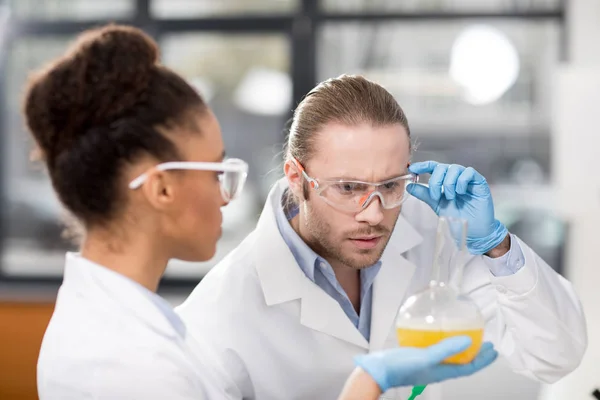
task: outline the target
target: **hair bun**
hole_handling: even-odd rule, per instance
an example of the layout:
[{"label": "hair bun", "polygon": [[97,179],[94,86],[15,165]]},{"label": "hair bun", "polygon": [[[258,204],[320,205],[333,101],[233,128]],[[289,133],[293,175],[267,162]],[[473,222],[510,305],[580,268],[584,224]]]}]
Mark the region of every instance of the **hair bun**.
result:
[{"label": "hair bun", "polygon": [[109,25],[104,27],[85,32],[64,55],[31,79],[25,102],[25,112],[30,130],[34,133],[42,151],[47,155],[55,155],[71,143],[83,135],[91,128],[112,123],[117,119],[132,113],[135,106],[145,101],[145,94],[151,82],[159,57],[158,47],[152,38],[139,29],[131,27],[115,25]]},{"label": "hair bun", "polygon": [[89,107],[88,111],[95,111],[95,117],[91,120],[97,123],[110,121],[137,103],[149,84],[152,72],[158,62],[159,52],[155,42],[146,34],[137,28],[114,25],[110,25],[97,30],[93,30],[81,36],[70,54],[74,61],[79,60],[79,71],[74,71],[82,80],[80,98],[83,102],[82,106]]}]

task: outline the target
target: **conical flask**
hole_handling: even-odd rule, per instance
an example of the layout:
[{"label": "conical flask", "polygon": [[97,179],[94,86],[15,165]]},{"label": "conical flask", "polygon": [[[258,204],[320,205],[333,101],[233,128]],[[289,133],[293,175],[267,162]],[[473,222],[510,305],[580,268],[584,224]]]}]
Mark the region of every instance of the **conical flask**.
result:
[{"label": "conical flask", "polygon": [[396,329],[399,345],[405,347],[428,347],[448,337],[463,335],[471,336],[472,342],[471,346],[463,352],[448,358],[443,362],[451,364],[465,364],[471,362],[477,354],[482,344],[484,325],[484,319],[476,303],[467,296],[460,293],[460,289],[465,262],[468,255],[466,248],[466,242],[467,222],[462,219],[441,217],[438,223],[431,279],[427,288],[409,297],[400,308],[396,321]]}]

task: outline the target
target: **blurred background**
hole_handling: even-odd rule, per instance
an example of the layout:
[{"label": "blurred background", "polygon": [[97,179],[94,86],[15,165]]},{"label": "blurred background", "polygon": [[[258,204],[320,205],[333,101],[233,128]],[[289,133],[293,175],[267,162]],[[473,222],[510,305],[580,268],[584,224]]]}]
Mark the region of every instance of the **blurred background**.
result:
[{"label": "blurred background", "polygon": [[[584,254],[578,246],[593,236],[580,229],[584,220],[588,225],[598,213],[599,190],[594,186],[595,201],[579,207],[560,196],[568,189],[578,188],[587,171],[566,165],[584,151],[591,163],[592,133],[594,111],[574,117],[575,104],[590,104],[599,87],[593,66],[599,65],[600,7],[598,0],[15,0],[0,3],[0,399],[35,399],[35,358],[61,277],[65,251],[75,247],[61,237],[63,214],[41,165],[30,162],[32,144],[24,130],[20,112],[23,85],[29,73],[62,52],[80,31],[112,21],[139,26],[156,38],[161,47],[163,63],[179,72],[201,91],[221,122],[228,154],[250,162],[250,178],[243,196],[224,210],[224,232],[215,259],[203,264],[171,263],[160,290],[175,305],[185,297],[204,274],[253,229],[271,184],[280,177],[284,126],[296,104],[317,82],[344,73],[361,74],[383,85],[395,96],[407,114],[417,146],[415,161],[430,159],[475,166],[491,183],[498,217],[560,273],[573,280],[575,273],[568,254]],[[513,373],[502,362],[473,378],[449,383],[443,398],[528,400],[555,396],[559,389],[545,388]],[[595,382],[580,386],[583,394],[566,399],[591,398],[592,385],[600,386],[600,367]],[[593,259],[591,253],[577,261],[579,272]],[[590,281],[584,273],[580,281]]]}]

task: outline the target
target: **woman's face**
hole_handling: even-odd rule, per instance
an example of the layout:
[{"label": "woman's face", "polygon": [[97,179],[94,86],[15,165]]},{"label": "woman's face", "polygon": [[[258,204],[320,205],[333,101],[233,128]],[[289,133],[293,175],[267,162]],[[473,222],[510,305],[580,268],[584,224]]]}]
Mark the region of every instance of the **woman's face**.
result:
[{"label": "woman's face", "polygon": [[[165,235],[169,238],[168,242],[171,248],[169,252],[175,258],[187,261],[206,261],[213,257],[216,251],[216,246],[221,234],[222,215],[221,207],[227,204],[221,194],[219,178],[220,172],[212,171],[185,170],[183,171],[169,171],[173,176],[172,204],[170,204],[162,224]],[[222,162],[224,157],[224,147],[219,124],[213,113],[209,111],[201,116],[198,122],[202,131],[198,134],[172,135],[182,157],[182,161],[203,162]]]}]

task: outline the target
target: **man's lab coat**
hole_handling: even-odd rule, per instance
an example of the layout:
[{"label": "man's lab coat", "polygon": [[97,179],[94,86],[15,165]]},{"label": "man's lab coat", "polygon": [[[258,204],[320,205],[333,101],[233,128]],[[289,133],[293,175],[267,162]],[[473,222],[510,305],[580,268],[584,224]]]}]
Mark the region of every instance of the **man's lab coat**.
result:
[{"label": "man's lab coat", "polygon": [[[427,205],[411,197],[405,203],[389,243],[382,257],[382,266],[374,282],[370,342],[366,341],[335,300],[305,276],[280,234],[274,215],[287,183],[284,178],[272,189],[255,230],[231,253],[210,271],[185,302],[176,310],[186,324],[190,334],[206,340],[221,357],[225,367],[245,399],[274,400],[296,400],[336,399],[354,366],[352,356],[397,346],[394,325],[398,308],[408,296],[425,287],[429,281],[438,218]],[[492,341],[514,371],[543,382],[554,382],[578,367],[587,343],[584,316],[578,299],[569,282],[559,275],[524,243],[519,241],[526,263],[514,276],[493,277],[481,256],[471,256],[464,270],[462,288],[479,306],[486,320],[485,339]],[[384,394],[386,399],[407,399],[411,388],[401,388]],[[430,399],[427,389],[419,399]]]}]

